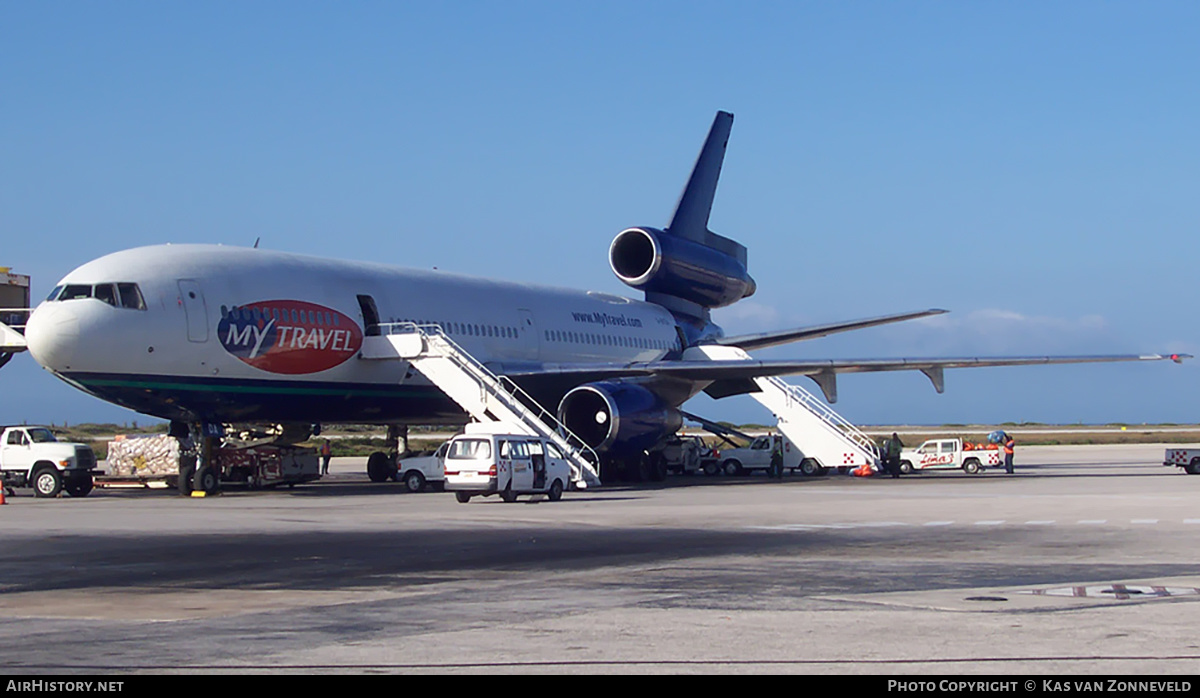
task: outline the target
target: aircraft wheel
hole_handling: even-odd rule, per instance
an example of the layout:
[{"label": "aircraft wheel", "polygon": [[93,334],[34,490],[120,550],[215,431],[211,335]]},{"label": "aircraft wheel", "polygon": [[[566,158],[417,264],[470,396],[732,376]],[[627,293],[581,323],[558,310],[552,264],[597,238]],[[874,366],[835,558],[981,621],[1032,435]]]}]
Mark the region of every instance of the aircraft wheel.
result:
[{"label": "aircraft wheel", "polygon": [[190,496],[193,490],[193,478],[196,468],[194,456],[185,456],[181,458],[176,484],[179,494],[186,497]]},{"label": "aircraft wheel", "polygon": [[548,495],[550,501],[559,501],[562,497],[564,489],[563,484],[561,480],[555,479],[550,488]]},{"label": "aircraft wheel", "polygon": [[426,480],[421,472],[416,470],[411,470],[403,476],[403,480],[408,491],[414,493],[418,493],[424,490],[426,484]]},{"label": "aircraft wheel", "polygon": [[205,465],[197,468],[192,480],[192,484],[193,490],[201,491],[209,495],[216,494],[219,490],[219,480],[216,472],[213,467]]},{"label": "aircraft wheel", "polygon": [[93,490],[94,484],[94,480],[90,474],[84,477],[72,479],[65,483],[64,487],[70,497],[85,497]]},{"label": "aircraft wheel", "polygon": [[471,495],[465,492],[456,492],[455,496],[458,503],[465,504],[469,502],[471,498]]},{"label": "aircraft wheel", "polygon": [[36,472],[33,479],[34,488],[36,497],[43,498],[52,498],[57,496],[62,488],[62,479],[57,469],[50,467],[44,467]]},{"label": "aircraft wheel", "polygon": [[387,454],[382,452],[374,452],[369,456],[367,464],[367,473],[371,482],[381,483],[391,479],[395,471],[395,466],[391,461]]}]

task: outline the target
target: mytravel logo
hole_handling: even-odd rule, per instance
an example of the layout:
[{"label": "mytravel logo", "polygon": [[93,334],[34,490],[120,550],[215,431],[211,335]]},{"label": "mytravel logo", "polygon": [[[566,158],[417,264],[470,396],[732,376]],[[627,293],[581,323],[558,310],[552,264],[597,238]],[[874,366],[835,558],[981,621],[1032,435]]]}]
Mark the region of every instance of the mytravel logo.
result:
[{"label": "mytravel logo", "polygon": [[272,373],[291,374],[314,373],[336,367],[357,353],[362,344],[362,332],[353,319],[337,311],[317,304],[288,300],[274,300],[257,302],[231,308],[222,307],[222,317],[218,325],[219,340],[227,351],[249,365]]}]

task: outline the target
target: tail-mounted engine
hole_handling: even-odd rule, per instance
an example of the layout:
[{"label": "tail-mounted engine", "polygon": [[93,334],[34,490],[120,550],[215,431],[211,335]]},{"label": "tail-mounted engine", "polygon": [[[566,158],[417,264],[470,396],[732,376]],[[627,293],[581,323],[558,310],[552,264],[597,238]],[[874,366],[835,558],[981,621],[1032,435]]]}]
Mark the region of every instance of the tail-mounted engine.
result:
[{"label": "tail-mounted engine", "polygon": [[609,259],[612,270],[623,283],[647,293],[648,300],[653,295],[673,296],[705,308],[724,307],[753,294],[756,287],[743,262],[720,250],[661,230],[647,227],[625,229],[615,237],[610,247]]},{"label": "tail-mounted engine", "polygon": [[610,246],[609,259],[614,273],[627,285],[645,291],[647,301],[659,304],[676,313],[707,323],[709,309],[726,306],[753,294],[757,286],[748,273],[746,248],[738,243],[708,230],[707,226],[733,118],[728,112],[718,112],[668,227],[662,230],[647,227],[629,228],[618,234]]}]

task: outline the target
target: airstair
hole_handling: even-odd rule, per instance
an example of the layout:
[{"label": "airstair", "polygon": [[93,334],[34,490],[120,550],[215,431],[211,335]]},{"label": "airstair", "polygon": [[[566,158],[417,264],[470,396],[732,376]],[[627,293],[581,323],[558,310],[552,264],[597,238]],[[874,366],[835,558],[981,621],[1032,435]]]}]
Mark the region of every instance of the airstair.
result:
[{"label": "airstair", "polygon": [[0,368],[9,362],[16,353],[26,351],[27,347],[24,335],[25,318],[30,312],[28,308],[15,308],[13,309],[0,309]]},{"label": "airstair", "polygon": [[[800,450],[802,457],[815,459],[824,467],[856,467],[864,465],[876,466],[880,458],[879,450],[869,436],[830,408],[822,401],[798,386],[789,384],[776,377],[758,377],[753,379],[760,391],[749,394],[771,411],[778,418],[778,429]],[[711,345],[703,345],[687,350],[711,360],[753,360],[746,352],[738,347]]]},{"label": "airstair", "polygon": [[555,444],[570,465],[572,474],[572,486],[579,489],[600,484],[597,455],[583,440],[573,434],[551,414],[505,376],[497,376],[448,337],[439,325],[417,325],[410,323],[379,324],[381,335],[364,337],[361,352],[363,360],[403,360],[408,362],[479,422],[502,422],[526,434],[543,438]]}]

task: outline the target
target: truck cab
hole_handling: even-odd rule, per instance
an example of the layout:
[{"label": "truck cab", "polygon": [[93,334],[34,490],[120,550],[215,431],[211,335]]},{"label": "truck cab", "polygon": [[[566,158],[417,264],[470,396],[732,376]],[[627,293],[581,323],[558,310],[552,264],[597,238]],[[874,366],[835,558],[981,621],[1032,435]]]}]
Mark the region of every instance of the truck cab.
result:
[{"label": "truck cab", "polygon": [[90,447],[84,444],[59,442],[48,428],[40,426],[9,426],[0,431],[0,480],[8,487],[33,487],[36,497],[56,497],[64,488],[70,496],[81,497],[90,493],[94,485],[95,454]]},{"label": "truck cab", "polygon": [[467,503],[472,497],[498,495],[506,502],[513,502],[521,494],[547,494],[551,501],[558,501],[570,482],[570,465],[556,445],[539,437],[502,430],[505,425],[473,424],[467,427],[466,433],[455,436],[448,442],[444,460],[444,487],[446,491],[454,491],[458,502]]}]

